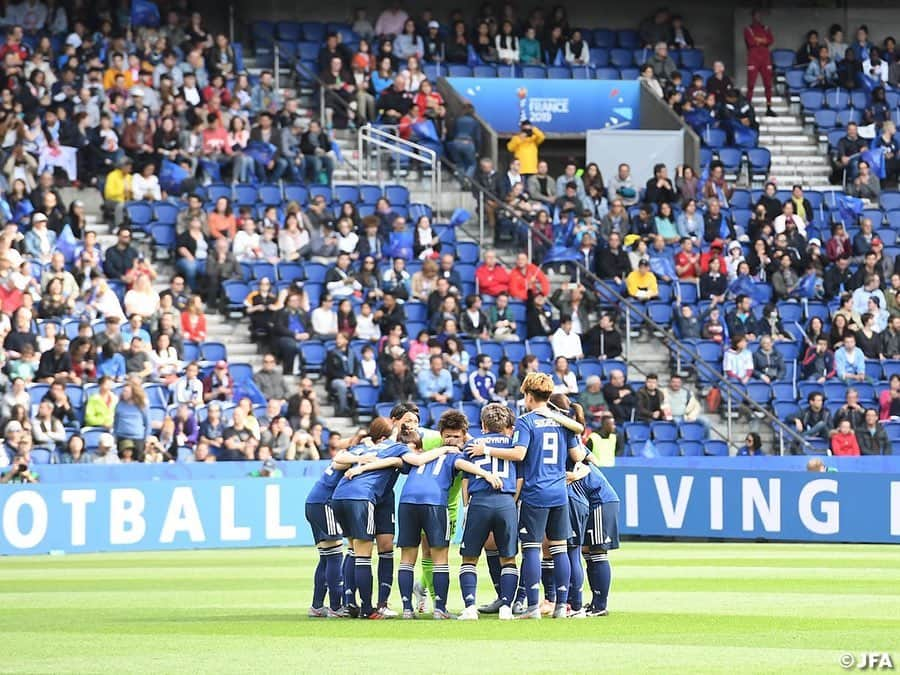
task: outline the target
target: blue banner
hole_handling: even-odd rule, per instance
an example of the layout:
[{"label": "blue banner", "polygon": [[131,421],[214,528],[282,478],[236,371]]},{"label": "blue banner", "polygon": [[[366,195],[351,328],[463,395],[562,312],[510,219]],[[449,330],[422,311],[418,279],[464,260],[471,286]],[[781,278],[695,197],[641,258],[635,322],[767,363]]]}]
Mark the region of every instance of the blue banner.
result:
[{"label": "blue banner", "polygon": [[[313,545],[304,514],[305,498],[318,476],[321,463],[302,463],[309,470],[278,479],[238,477],[186,481],[182,478],[105,483],[96,481],[10,486],[0,488],[0,555],[46,553]],[[900,543],[900,477],[875,473],[860,473],[642,467],[621,466],[605,470],[621,498],[620,531],[625,535],[834,542]],[[243,470],[250,465],[229,465]]]},{"label": "blue banner", "polygon": [[518,133],[521,121],[527,119],[546,133],[582,134],[589,129],[620,128],[639,129],[639,110],[640,90],[638,81],[576,80],[551,80],[504,78],[451,78],[447,81],[463,97],[474,105],[479,116],[496,131],[502,134]]}]

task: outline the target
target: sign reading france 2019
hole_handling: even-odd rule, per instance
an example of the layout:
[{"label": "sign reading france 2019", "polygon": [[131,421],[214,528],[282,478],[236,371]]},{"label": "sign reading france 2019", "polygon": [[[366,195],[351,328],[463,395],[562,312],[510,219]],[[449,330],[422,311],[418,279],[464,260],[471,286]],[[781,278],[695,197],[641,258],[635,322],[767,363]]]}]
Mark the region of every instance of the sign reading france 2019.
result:
[{"label": "sign reading france 2019", "polygon": [[446,81],[464,98],[474,105],[478,115],[498,133],[508,134],[517,132],[521,121],[527,119],[545,132],[566,134],[583,133],[589,129],[639,129],[639,111],[640,89],[637,81],[488,78],[451,78]]}]

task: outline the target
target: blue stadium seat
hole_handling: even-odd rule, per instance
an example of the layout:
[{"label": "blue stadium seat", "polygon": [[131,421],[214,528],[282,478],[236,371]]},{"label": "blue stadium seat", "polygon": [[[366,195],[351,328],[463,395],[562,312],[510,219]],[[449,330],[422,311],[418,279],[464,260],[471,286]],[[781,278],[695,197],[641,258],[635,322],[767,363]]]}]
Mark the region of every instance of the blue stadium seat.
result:
[{"label": "blue stadium seat", "polygon": [[622,29],[617,31],[617,43],[619,47],[630,50],[639,46],[640,41],[640,37],[637,31],[629,29]]},{"label": "blue stadium seat", "polygon": [[703,51],[698,49],[683,49],[673,52],[679,55],[681,69],[693,71],[703,67],[704,59]]},{"label": "blue stadium seat", "polygon": [[630,68],[621,68],[619,71],[620,75],[620,79],[625,80],[634,80],[638,79],[639,75],[639,69],[635,67]]},{"label": "blue stadium seat", "polygon": [[609,51],[609,64],[614,67],[621,68],[629,67],[633,65],[633,54],[631,49],[614,48]]},{"label": "blue stadium seat", "polygon": [[357,384],[352,387],[352,391],[355,403],[354,412],[354,419],[357,420],[360,415],[368,417],[373,417],[376,413],[376,405],[379,399],[380,391],[378,387],[368,384]]},{"label": "blue stadium seat", "polygon": [[527,348],[525,343],[508,341],[503,343],[504,351],[504,357],[516,364],[518,364],[527,354]]},{"label": "blue stadium seat", "polygon": [[216,202],[220,197],[224,197],[230,200],[232,199],[232,190],[231,186],[223,184],[211,184],[206,187],[207,198],[207,202]]},{"label": "blue stadium seat", "polygon": [[241,184],[236,184],[234,187],[235,202],[237,206],[254,206],[259,200],[259,195],[255,185]]},{"label": "blue stadium seat", "polygon": [[586,379],[589,377],[594,376],[603,377],[603,364],[599,359],[591,358],[585,358],[577,361],[577,368],[578,374],[581,379]]},{"label": "blue stadium seat", "polygon": [[400,185],[387,185],[384,189],[384,195],[388,200],[392,206],[401,206],[409,204],[409,191],[407,187]]},{"label": "blue stadium seat", "polygon": [[[524,65],[521,69],[523,78],[530,79],[544,79],[548,78],[548,70],[544,67],[540,65]],[[566,74],[568,77],[568,70],[566,69]]]},{"label": "blue stadium seat", "polygon": [[675,441],[678,437],[678,427],[674,422],[664,421],[655,421],[650,424],[651,434],[654,441]]},{"label": "blue stadium seat", "polygon": [[553,362],[553,350],[551,345],[547,342],[538,342],[531,338],[528,342],[529,353],[537,357],[540,362],[549,363]]},{"label": "blue stadium seat", "polygon": [[785,301],[781,301],[777,304],[780,319],[784,323],[790,323],[802,321],[803,311],[803,307],[800,303]]},{"label": "blue stadium seat", "polygon": [[307,372],[315,374],[320,373],[324,364],[326,353],[325,347],[321,342],[313,341],[300,342],[300,350],[304,360],[304,367]]},{"label": "blue stadium seat", "polygon": [[277,269],[278,279],[281,281],[286,281],[291,282],[305,279],[304,265],[300,263],[283,262],[278,264]]},{"label": "blue stadium seat", "polygon": [[279,206],[282,202],[282,194],[281,189],[278,185],[268,184],[263,184],[258,186],[257,193],[259,201],[266,206]]},{"label": "blue stadium seat", "polygon": [[484,64],[477,64],[472,69],[472,73],[474,77],[481,78],[493,78],[497,77],[497,71],[496,66]]},{"label": "blue stadium seat", "polygon": [[609,66],[610,60],[610,53],[608,48],[602,47],[592,47],[589,52],[590,64],[596,68],[605,68]]},{"label": "blue stadium seat", "polygon": [[302,34],[300,22],[288,21],[280,21],[276,26],[276,36],[281,40],[285,40],[298,41],[302,39]]},{"label": "blue stadium seat", "polygon": [[768,174],[771,164],[771,151],[767,148],[748,148],[746,151],[752,174],[755,176]]},{"label": "blue stadium seat", "polygon": [[730,455],[728,446],[725,441],[715,440],[706,441],[704,450],[706,455],[713,456],[726,456]]},{"label": "blue stadium seat", "polygon": [[846,127],[850,122],[858,124],[862,122],[862,115],[860,111],[852,109],[845,109],[838,111],[836,118],[837,126]]},{"label": "blue stadium seat", "polygon": [[704,130],[701,136],[702,142],[708,147],[716,149],[724,147],[727,140],[726,134],[723,130],[709,127]]},{"label": "blue stadium seat", "polygon": [[733,174],[739,173],[743,156],[741,148],[727,147],[718,148],[718,153],[719,159],[724,166],[726,173]]},{"label": "blue stadium seat", "polygon": [[678,424],[679,437],[684,441],[702,441],[706,439],[708,434],[707,428],[703,423],[694,421],[694,422],[684,421]]},{"label": "blue stadium seat", "polygon": [[479,352],[492,358],[493,363],[496,364],[502,359],[504,354],[503,347],[501,343],[489,340],[478,340],[477,343]]},{"label": "blue stadium seat", "polygon": [[863,91],[853,91],[850,95],[850,104],[852,108],[861,111],[867,108],[869,104],[869,96],[867,92]]},{"label": "blue stadium seat", "polygon": [[772,383],[771,388],[773,400],[780,403],[784,402],[793,403],[796,399],[796,395],[794,386],[792,382],[779,382],[781,381]]},{"label": "blue stadium seat", "polygon": [[644,422],[627,422],[623,425],[627,440],[632,443],[639,442],[644,442],[650,438],[650,425]]},{"label": "blue stadium seat", "polygon": [[595,71],[595,79],[602,80],[616,80],[620,79],[620,73],[618,69],[610,67],[597,67]]},{"label": "blue stadium seat", "polygon": [[843,89],[830,89],[825,91],[825,104],[831,109],[837,111],[849,107],[850,103],[850,91]]},{"label": "blue stadium seat", "polygon": [[128,220],[132,228],[137,229],[143,232],[148,231],[148,227],[153,219],[153,210],[150,202],[140,201],[134,201],[126,204],[125,209]]},{"label": "blue stadium seat", "polygon": [[223,342],[207,341],[200,344],[200,351],[202,360],[210,361],[227,360],[227,348]]},{"label": "blue stadium seat", "polygon": [[673,308],[669,302],[649,302],[646,306],[646,311],[652,321],[662,326],[667,327],[671,325]]},{"label": "blue stadium seat", "polygon": [[817,90],[807,90],[800,93],[800,103],[804,110],[809,113],[813,113],[818,110],[822,109],[824,106],[824,93]]},{"label": "blue stadium seat", "polygon": [[256,262],[251,265],[253,277],[256,280],[260,280],[267,277],[270,281],[275,281],[277,278],[276,266],[271,263],[265,262]]},{"label": "blue stadium seat", "polygon": [[336,185],[334,188],[334,201],[339,203],[350,202],[354,204],[358,203],[360,200],[360,192],[358,187],[353,185]]},{"label": "blue stadium seat", "polygon": [[881,193],[879,201],[881,206],[885,211],[900,210],[900,192],[892,191],[886,191]]},{"label": "blue stadium seat", "polygon": [[654,446],[658,456],[665,457],[673,457],[680,456],[681,452],[678,443],[674,441],[654,441]]},{"label": "blue stadium seat", "polygon": [[305,263],[304,268],[307,281],[317,283],[324,283],[325,277],[328,271],[328,266],[321,263]]},{"label": "blue stadium seat", "polygon": [[801,90],[805,87],[804,72],[802,69],[790,69],[785,74],[786,85],[791,92]]},{"label": "blue stadium seat", "polygon": [[287,202],[296,202],[302,206],[309,204],[309,191],[306,186],[297,184],[289,184],[284,186],[284,200]]},{"label": "blue stadium seat", "polygon": [[773,67],[777,73],[782,73],[788,70],[794,65],[795,57],[795,53],[793,50],[785,49],[773,49],[771,55]]},{"label": "blue stadium seat", "polygon": [[449,77],[473,77],[473,71],[471,67],[465,64],[449,64],[448,67]]},{"label": "blue stadium seat", "polygon": [[593,31],[593,46],[592,50],[598,48],[610,48],[616,46],[616,33],[610,29],[602,28],[598,28]]},{"label": "blue stadium seat", "polygon": [[814,117],[814,121],[817,128],[821,130],[830,130],[837,126],[837,114],[834,110],[826,109],[820,109],[815,112]]},{"label": "blue stadium seat", "polygon": [[324,24],[320,22],[304,22],[300,24],[302,33],[303,39],[320,44],[325,41],[326,33],[326,29]]},{"label": "blue stadium seat", "polygon": [[682,456],[688,457],[699,456],[703,456],[704,452],[704,445],[702,441],[680,441],[680,447]]},{"label": "blue stadium seat", "polygon": [[755,381],[751,381],[746,384],[745,389],[748,397],[762,405],[767,405],[772,397],[772,391],[771,387],[768,383]]}]

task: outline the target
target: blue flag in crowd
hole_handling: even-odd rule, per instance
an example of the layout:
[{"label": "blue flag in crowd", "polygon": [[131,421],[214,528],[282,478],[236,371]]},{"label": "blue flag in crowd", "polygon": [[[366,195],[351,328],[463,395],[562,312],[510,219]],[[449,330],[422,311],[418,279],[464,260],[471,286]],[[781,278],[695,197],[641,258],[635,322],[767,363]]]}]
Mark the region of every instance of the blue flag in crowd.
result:
[{"label": "blue flag in crowd", "polygon": [[131,9],[131,23],[133,27],[146,26],[150,26],[155,27],[160,25],[160,15],[159,10],[155,3],[150,0],[132,0]]},{"label": "blue flag in crowd", "polygon": [[884,179],[886,176],[885,159],[883,146],[878,148],[871,149],[864,151],[861,155],[861,160],[865,161],[869,166],[872,172],[880,179]]},{"label": "blue flag in crowd", "polygon": [[845,226],[849,226],[856,223],[864,208],[864,204],[862,199],[845,195],[837,195],[837,201],[840,214]]},{"label": "blue flag in crowd", "polygon": [[181,192],[180,188],[183,181],[189,177],[188,171],[183,168],[178,164],[169,160],[163,159],[161,164],[159,180],[161,188],[169,193],[177,194]]},{"label": "blue flag in crowd", "polygon": [[471,214],[466,209],[458,208],[453,211],[449,224],[452,227],[463,225],[471,219]]}]

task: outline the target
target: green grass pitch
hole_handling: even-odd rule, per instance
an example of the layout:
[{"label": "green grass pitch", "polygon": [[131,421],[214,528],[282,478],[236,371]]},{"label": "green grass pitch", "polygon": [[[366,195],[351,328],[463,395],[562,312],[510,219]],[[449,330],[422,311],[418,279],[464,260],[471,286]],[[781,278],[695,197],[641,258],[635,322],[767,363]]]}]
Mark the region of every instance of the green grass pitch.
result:
[{"label": "green grass pitch", "polygon": [[[611,554],[613,577],[609,618],[500,622],[493,618],[472,622],[307,620],[316,552],[311,548],[80,555],[1,559],[4,653],[0,672],[84,673],[171,672],[363,673],[682,672],[839,672],[842,653],[890,652],[900,668],[900,548],[884,546],[669,543],[628,543]],[[451,610],[461,610],[456,557],[451,560]],[[491,599],[486,568],[479,568],[480,601]],[[391,604],[400,606],[395,586]]]}]

